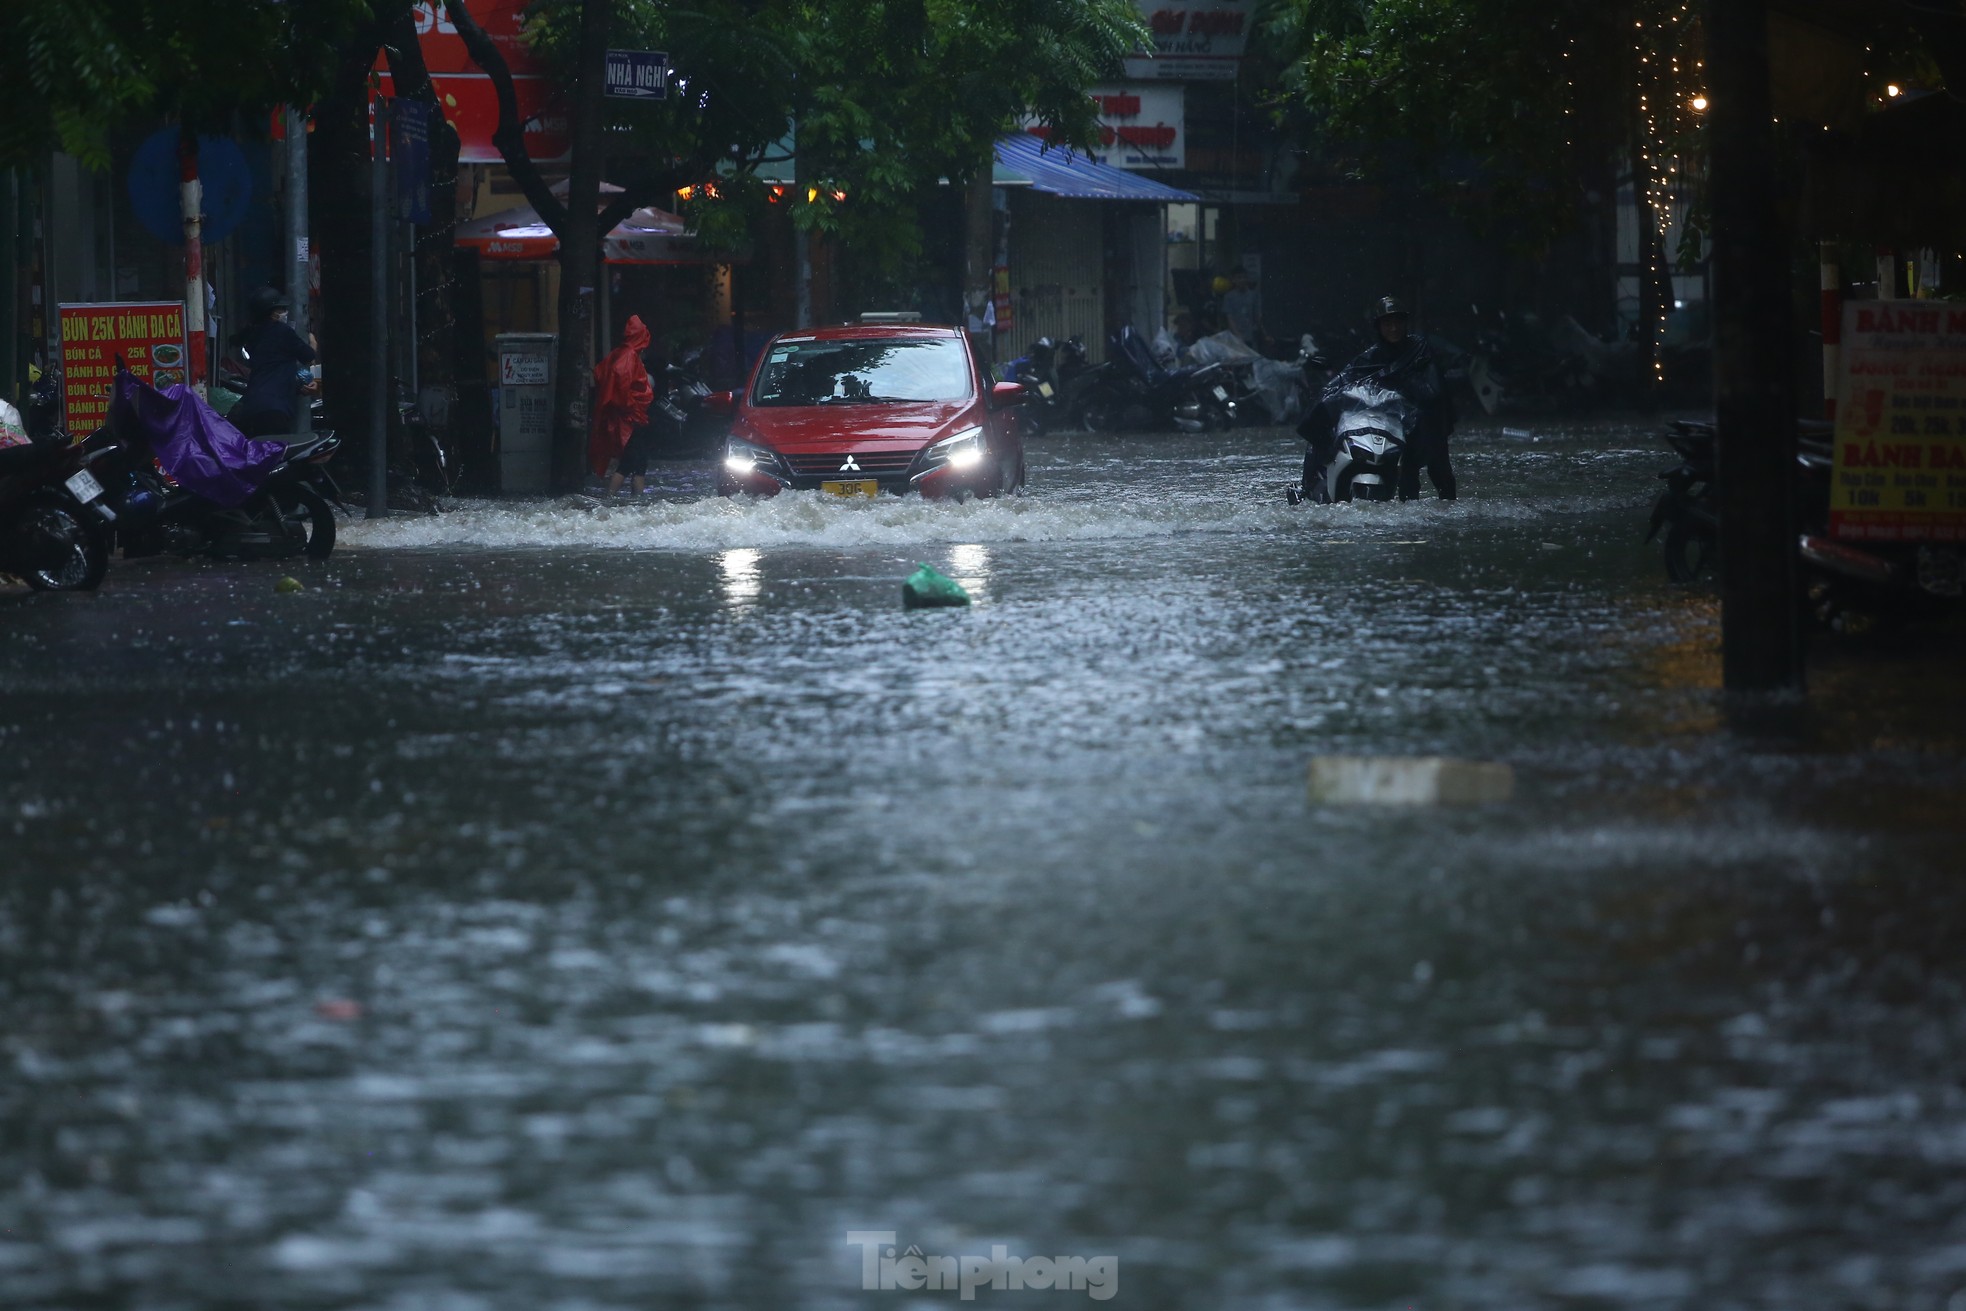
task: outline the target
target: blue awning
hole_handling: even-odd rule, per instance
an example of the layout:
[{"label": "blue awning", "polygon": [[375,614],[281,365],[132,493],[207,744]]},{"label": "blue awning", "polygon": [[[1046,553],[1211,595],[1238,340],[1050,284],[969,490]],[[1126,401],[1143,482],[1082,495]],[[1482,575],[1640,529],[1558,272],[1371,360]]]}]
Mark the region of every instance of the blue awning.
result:
[{"label": "blue awning", "polygon": [[999,137],[996,146],[996,159],[1001,165],[1031,180],[1032,189],[1068,198],[1156,202],[1193,202],[1200,198],[1193,193],[1177,189],[1135,173],[1092,161],[1061,146],[1047,149],[1043,141],[1027,133]]}]

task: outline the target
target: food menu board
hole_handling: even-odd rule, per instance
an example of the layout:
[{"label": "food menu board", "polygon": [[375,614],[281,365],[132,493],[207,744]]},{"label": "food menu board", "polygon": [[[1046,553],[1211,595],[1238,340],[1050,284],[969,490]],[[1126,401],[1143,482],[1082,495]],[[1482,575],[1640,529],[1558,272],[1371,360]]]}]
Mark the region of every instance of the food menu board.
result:
[{"label": "food menu board", "polygon": [[119,356],[136,378],[159,388],[188,381],[188,359],[182,302],[116,302],[59,305],[64,397],[64,420],[67,431],[80,437],[104,425]]},{"label": "food menu board", "polygon": [[1832,535],[1855,540],[1966,542],[1966,307],[1923,300],[1847,303],[1844,323],[1831,498]]}]

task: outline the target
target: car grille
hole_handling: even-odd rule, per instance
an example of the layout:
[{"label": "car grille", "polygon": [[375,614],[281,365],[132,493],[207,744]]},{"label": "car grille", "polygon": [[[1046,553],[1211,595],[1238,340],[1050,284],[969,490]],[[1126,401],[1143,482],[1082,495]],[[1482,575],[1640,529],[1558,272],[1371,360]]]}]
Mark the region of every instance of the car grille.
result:
[{"label": "car grille", "polygon": [[846,455],[839,453],[813,454],[781,454],[782,458],[794,476],[803,478],[850,479],[860,476],[871,477],[890,477],[906,473],[913,466],[917,452],[910,450],[895,451],[855,452],[852,457],[860,472],[840,470],[847,461]]}]

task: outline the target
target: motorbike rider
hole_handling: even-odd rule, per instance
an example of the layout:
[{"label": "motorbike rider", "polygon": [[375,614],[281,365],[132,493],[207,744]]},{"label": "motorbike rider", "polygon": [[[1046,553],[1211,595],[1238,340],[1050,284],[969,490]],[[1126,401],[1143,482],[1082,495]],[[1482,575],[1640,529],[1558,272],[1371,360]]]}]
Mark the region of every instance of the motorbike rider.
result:
[{"label": "motorbike rider", "polygon": [[1313,499],[1323,480],[1323,470],[1335,453],[1337,415],[1331,402],[1348,388],[1365,381],[1400,394],[1416,407],[1420,414],[1407,438],[1399,469],[1398,496],[1403,501],[1418,497],[1420,470],[1423,464],[1441,500],[1456,498],[1456,485],[1447,445],[1457,420],[1432,350],[1424,338],[1410,331],[1410,311],[1401,299],[1388,295],[1375,301],[1369,313],[1379,339],[1332,378],[1297,430],[1310,444],[1304,465],[1302,495]]},{"label": "motorbike rider", "polygon": [[247,437],[285,436],[296,432],[303,388],[301,369],[316,362],[316,350],[287,323],[289,305],[284,295],[275,288],[266,285],[253,292],[248,303],[252,321],[243,338],[250,360],[250,373],[245,394],[230,410],[226,418]]}]

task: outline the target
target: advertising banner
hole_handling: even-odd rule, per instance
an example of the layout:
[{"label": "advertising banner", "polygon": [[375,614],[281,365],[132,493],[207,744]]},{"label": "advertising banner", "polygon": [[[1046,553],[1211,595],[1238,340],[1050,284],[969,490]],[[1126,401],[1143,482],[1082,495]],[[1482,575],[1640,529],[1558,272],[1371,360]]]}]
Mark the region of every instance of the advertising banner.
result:
[{"label": "advertising banner", "polygon": [[118,357],[137,379],[157,388],[189,382],[183,302],[64,303],[58,306],[64,393],[64,425],[72,435],[83,436],[105,424]]},{"label": "advertising banner", "polygon": [[1830,524],[1832,535],[1852,540],[1966,542],[1966,307],[1926,301],[1847,302],[1843,326],[1842,363],[1837,409]]},{"label": "advertising banner", "polygon": [[398,98],[392,102],[389,126],[391,137],[390,151],[399,217],[414,223],[427,224],[431,222],[431,122],[435,108],[427,102]]},{"label": "advertising banner", "polygon": [[1234,80],[1254,22],[1256,0],[1136,0],[1152,32],[1154,54],[1125,58],[1125,76],[1132,80]]},{"label": "advertising banner", "polygon": [[[1097,106],[1102,147],[1092,155],[1093,161],[1139,172],[1186,168],[1185,88],[1177,84],[1149,84],[1133,85],[1105,85],[1092,87],[1088,94]],[[1049,134],[1027,118],[1026,129],[1042,138]]]},{"label": "advertising banner", "polygon": [[[460,163],[499,163],[503,158],[491,141],[499,119],[496,94],[488,76],[474,64],[444,5],[437,0],[419,0],[412,8],[420,45],[444,117],[460,135]],[[525,38],[524,17],[528,0],[469,0],[468,10],[502,54],[510,71],[529,156],[539,162],[557,162],[571,154],[567,100]],[[378,58],[374,68],[382,94],[394,97],[393,82],[384,59]]]}]

